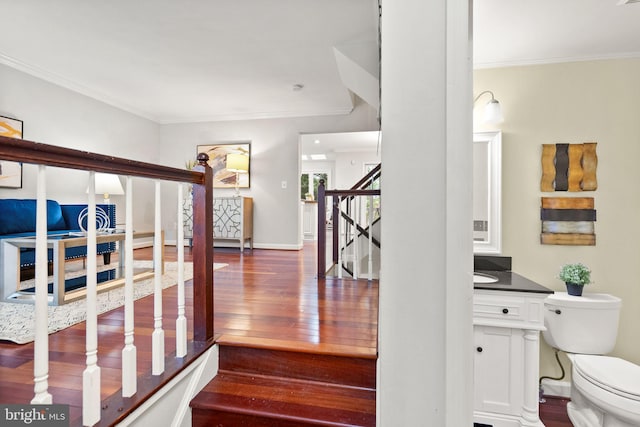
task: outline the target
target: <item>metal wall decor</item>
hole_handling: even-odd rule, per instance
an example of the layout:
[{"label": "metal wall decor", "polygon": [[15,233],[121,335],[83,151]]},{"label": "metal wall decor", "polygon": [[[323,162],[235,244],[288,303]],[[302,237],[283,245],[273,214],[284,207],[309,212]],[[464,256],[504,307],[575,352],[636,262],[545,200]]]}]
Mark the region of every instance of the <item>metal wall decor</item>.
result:
[{"label": "metal wall decor", "polygon": [[594,208],[594,198],[590,197],[583,198],[579,197],[574,198],[568,197],[541,197],[541,219],[542,223],[541,244],[558,245],[575,245],[594,246],[596,242],[595,233],[596,211]]},{"label": "metal wall decor", "polygon": [[597,187],[596,171],[597,165],[596,142],[576,144],[543,144],[541,160],[542,166],[542,176],[540,186],[541,191],[545,192],[562,191],[576,192],[581,191],[595,191]]}]

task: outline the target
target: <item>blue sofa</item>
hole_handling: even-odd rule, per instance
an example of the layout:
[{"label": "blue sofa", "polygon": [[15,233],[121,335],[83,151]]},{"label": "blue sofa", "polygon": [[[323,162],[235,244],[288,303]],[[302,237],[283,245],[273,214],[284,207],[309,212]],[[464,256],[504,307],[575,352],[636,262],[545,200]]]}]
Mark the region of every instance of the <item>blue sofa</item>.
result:
[{"label": "blue sofa", "polygon": [[[0,199],[0,239],[35,236],[36,222],[36,199]],[[81,231],[78,219],[82,210],[88,206],[84,204],[70,204],[62,205],[53,200],[47,200],[47,224],[48,234],[60,234]],[[20,253],[20,268],[32,267],[35,265],[35,249],[23,248]],[[97,253],[103,255],[105,264],[110,263],[110,254],[115,251],[115,243],[97,244]],[[70,247],[65,252],[65,259],[69,259],[86,257],[86,246]],[[108,205],[98,204],[97,208],[102,209],[109,218],[111,226],[115,226],[115,205]],[[53,262],[53,251],[49,248],[48,255],[48,262]],[[86,229],[86,214],[82,226]]]}]

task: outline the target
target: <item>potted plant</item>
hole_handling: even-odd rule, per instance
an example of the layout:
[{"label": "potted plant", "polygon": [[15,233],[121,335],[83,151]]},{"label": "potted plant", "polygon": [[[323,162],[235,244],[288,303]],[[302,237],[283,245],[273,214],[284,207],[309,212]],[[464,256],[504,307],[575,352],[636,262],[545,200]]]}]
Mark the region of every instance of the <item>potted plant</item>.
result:
[{"label": "potted plant", "polygon": [[575,263],[571,264],[567,264],[563,265],[559,273],[558,278],[566,283],[567,291],[569,295],[580,296],[582,295],[583,287],[591,282],[590,274],[591,274],[590,269],[581,263]]}]

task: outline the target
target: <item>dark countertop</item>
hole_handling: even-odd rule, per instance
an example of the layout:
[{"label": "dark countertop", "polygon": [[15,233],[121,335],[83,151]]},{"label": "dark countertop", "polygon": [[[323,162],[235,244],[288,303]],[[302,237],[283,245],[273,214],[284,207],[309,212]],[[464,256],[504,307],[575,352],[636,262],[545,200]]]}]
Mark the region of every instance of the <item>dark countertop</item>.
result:
[{"label": "dark countertop", "polygon": [[476,270],[477,272],[491,275],[496,277],[500,280],[495,283],[474,283],[474,289],[493,290],[501,291],[524,292],[550,294],[555,292],[516,273],[509,271],[480,270]]}]

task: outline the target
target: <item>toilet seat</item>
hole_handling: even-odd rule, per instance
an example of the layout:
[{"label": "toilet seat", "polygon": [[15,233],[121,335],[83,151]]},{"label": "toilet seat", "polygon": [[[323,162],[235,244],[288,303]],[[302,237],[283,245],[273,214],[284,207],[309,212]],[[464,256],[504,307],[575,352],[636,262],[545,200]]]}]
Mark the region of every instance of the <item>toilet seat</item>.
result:
[{"label": "toilet seat", "polygon": [[605,411],[633,425],[640,425],[640,367],[628,361],[614,357],[587,355],[573,355],[573,380],[575,388],[596,405]]},{"label": "toilet seat", "polygon": [[576,371],[586,379],[591,382],[615,394],[628,399],[640,401],[640,366],[634,364],[623,359],[615,357],[588,355],[575,355],[573,361]]}]

